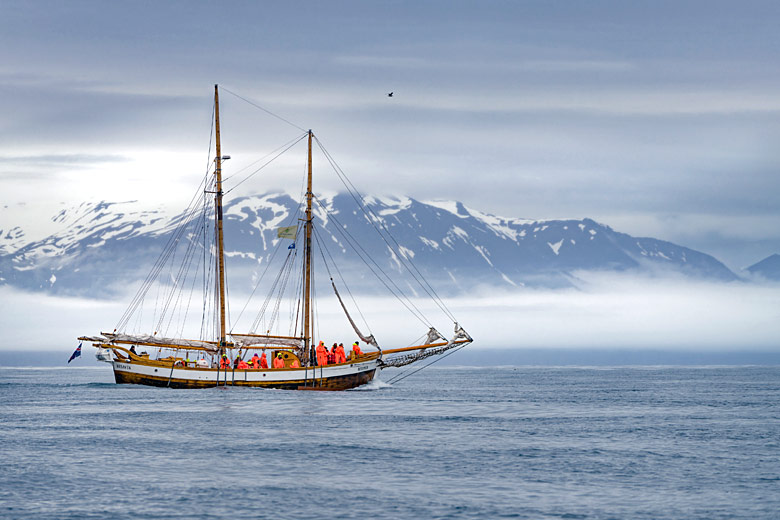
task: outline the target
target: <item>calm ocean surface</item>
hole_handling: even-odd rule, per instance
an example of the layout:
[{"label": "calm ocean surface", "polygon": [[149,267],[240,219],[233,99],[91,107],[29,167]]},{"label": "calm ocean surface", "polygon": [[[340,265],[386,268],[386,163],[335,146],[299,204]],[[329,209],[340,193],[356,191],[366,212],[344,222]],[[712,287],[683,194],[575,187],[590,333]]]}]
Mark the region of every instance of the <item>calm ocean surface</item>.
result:
[{"label": "calm ocean surface", "polygon": [[181,390],[115,385],[109,367],[54,369],[0,368],[0,517],[48,519],[253,518],[394,518],[773,519],[780,517],[780,367],[502,368],[429,368],[394,385],[340,393],[241,389]]}]

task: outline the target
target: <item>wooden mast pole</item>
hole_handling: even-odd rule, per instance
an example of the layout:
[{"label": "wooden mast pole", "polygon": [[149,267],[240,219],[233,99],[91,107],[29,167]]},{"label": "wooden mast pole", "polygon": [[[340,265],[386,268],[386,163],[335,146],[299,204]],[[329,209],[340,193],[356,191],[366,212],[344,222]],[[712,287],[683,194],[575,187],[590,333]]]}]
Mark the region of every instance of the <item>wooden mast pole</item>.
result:
[{"label": "wooden mast pole", "polygon": [[311,248],[312,226],[312,136],[312,131],[308,130],[308,169],[307,190],[306,195],[307,201],[306,218],[305,222],[306,236],[304,266],[304,341],[304,357],[307,363],[310,361],[310,354],[309,349],[312,342],[310,325],[311,321],[310,296],[311,292]]},{"label": "wooden mast pole", "polygon": [[223,226],[223,213],[222,200],[223,196],[221,162],[222,164],[220,134],[218,84],[215,84],[215,95],[214,99],[215,107],[215,136],[216,150],[215,167],[216,185],[215,204],[216,208],[215,215],[218,253],[217,254],[217,275],[219,294],[220,320],[220,338],[219,342],[220,348],[220,355],[224,352],[226,341],[226,329],[225,278],[224,253]]}]

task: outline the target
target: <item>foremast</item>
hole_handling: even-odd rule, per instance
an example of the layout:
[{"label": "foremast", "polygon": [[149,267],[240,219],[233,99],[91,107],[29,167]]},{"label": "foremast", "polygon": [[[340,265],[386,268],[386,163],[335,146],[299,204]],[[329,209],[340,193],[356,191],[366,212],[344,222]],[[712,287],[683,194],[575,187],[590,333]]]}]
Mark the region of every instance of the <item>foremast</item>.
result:
[{"label": "foremast", "polygon": [[307,189],[306,195],[307,205],[306,209],[305,230],[304,267],[304,292],[303,296],[304,308],[303,318],[304,352],[304,363],[308,364],[311,358],[310,348],[312,343],[311,334],[311,308],[310,304],[311,290],[311,252],[312,222],[312,139],[313,135],[311,129],[308,132],[308,156]]},{"label": "foremast", "polygon": [[215,177],[216,181],[215,192],[215,223],[217,239],[217,258],[216,275],[218,287],[219,313],[219,325],[220,329],[219,346],[220,355],[224,353],[226,342],[226,313],[225,290],[225,273],[223,227],[223,205],[222,172],[221,165],[222,161],[220,135],[219,112],[219,104],[218,85],[215,84],[214,104],[215,122],[215,144],[216,148],[215,167]]}]

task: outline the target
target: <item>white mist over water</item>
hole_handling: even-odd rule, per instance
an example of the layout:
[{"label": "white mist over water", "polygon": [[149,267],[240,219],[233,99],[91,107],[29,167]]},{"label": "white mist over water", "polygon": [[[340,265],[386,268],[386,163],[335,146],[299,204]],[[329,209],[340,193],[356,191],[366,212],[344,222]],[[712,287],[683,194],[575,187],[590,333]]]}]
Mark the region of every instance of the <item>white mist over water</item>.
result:
[{"label": "white mist over water", "polygon": [[[479,345],[492,348],[530,347],[537,348],[684,348],[721,351],[746,349],[776,351],[780,348],[780,287],[737,282],[725,283],[694,282],[680,278],[652,278],[602,273],[578,273],[582,289],[550,290],[485,288],[477,293],[446,299],[446,304]],[[109,301],[52,296],[1,287],[0,292],[0,326],[4,332],[0,350],[35,349],[48,350],[74,346],[77,336],[112,330],[125,309],[130,297]],[[357,298],[372,332],[384,347],[405,346],[426,332],[427,328],[391,299],[374,297]],[[353,333],[334,299],[328,297],[318,304],[318,336],[330,341],[352,341]],[[431,302],[414,301],[445,336],[452,336],[452,325]]]}]

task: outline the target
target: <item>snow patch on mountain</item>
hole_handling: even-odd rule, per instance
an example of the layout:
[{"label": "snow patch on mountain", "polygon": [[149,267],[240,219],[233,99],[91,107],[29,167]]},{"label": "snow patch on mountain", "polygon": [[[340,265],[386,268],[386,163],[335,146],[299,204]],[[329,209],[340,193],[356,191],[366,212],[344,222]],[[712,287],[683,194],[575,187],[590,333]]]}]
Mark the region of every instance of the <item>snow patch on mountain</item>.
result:
[{"label": "snow patch on mountain", "polygon": [[503,280],[514,287],[518,287],[518,284],[516,283],[503,273],[501,273],[501,276]]},{"label": "snow patch on mountain", "polygon": [[455,244],[457,238],[465,242],[468,241],[469,236],[467,232],[461,228],[457,226],[452,226],[441,242],[451,249],[455,249]]},{"label": "snow patch on mountain", "polygon": [[[429,200],[431,201],[422,201],[422,203],[445,211],[460,218],[465,219],[471,216],[470,212],[465,207],[462,203],[455,201]],[[463,213],[460,212],[462,208]]]},{"label": "snow patch on mountain", "polygon": [[[411,206],[413,201],[409,198],[400,198],[396,199],[375,197],[370,204],[375,205],[380,204],[386,207],[377,212],[380,216],[384,217],[397,214],[397,213],[408,210]],[[369,204],[368,202],[364,202],[364,204]],[[412,218],[416,218],[414,214]]]},{"label": "snow patch on mountain", "polygon": [[0,254],[8,254],[14,252],[28,242],[24,231],[19,225],[6,230],[0,229]]},{"label": "snow patch on mountain", "polygon": [[474,210],[469,209],[469,212],[474,218],[483,223],[498,236],[503,237],[509,240],[515,241],[525,236],[526,230],[521,227],[532,223],[535,221],[524,219],[510,219]]},{"label": "snow patch on mountain", "polygon": [[481,246],[474,246],[475,250],[479,253],[490,266],[493,267],[493,263],[491,261],[488,256],[490,254]]},{"label": "snow patch on mountain", "polygon": [[426,238],[426,237],[421,236],[417,238],[419,238],[421,242],[427,246],[434,249],[439,250],[440,248],[439,244],[437,241]]}]

